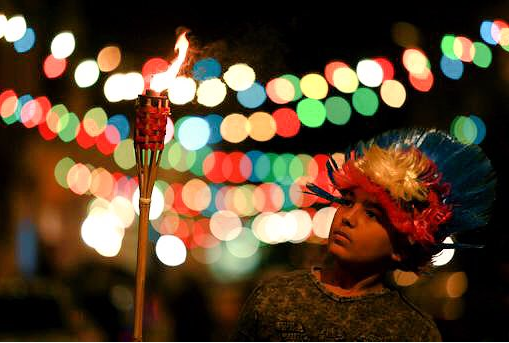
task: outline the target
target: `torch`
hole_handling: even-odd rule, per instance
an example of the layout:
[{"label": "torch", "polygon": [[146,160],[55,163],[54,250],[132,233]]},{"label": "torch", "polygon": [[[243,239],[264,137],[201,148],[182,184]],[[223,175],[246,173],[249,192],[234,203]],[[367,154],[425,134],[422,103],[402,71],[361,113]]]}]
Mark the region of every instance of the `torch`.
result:
[{"label": "torch", "polygon": [[170,114],[169,100],[165,93],[160,94],[149,89],[145,94],[138,97],[135,106],[136,112],[134,138],[137,171],[140,194],[139,203],[140,208],[138,237],[136,279],[135,303],[134,336],[135,341],[142,341],[143,308],[144,304],[144,292],[146,268],[146,254],[148,235],[149,216],[151,197],[164,146],[164,140],[166,129],[167,118]]},{"label": "torch", "polygon": [[167,120],[170,113],[169,98],[165,89],[175,78],[185,57],[188,46],[188,42],[185,36],[186,32],[180,34],[174,49],[179,51],[177,58],[165,72],[154,75],[149,88],[144,94],[139,95],[135,103],[135,109],[136,113],[134,129],[134,142],[139,189],[140,193],[139,204],[139,223],[137,253],[134,323],[134,331],[133,335],[134,341],[142,341],[143,314],[145,277],[150,205],[152,192],[163,152]]}]

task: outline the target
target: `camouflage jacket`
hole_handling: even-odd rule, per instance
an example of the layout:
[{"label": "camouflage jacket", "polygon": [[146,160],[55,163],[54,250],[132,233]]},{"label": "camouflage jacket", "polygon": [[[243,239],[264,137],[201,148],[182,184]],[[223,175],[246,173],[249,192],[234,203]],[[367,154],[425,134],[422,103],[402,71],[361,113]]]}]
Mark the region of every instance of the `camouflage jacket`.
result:
[{"label": "camouflage jacket", "polygon": [[381,292],[355,297],[340,297],[327,290],[311,271],[299,270],[278,276],[258,285],[248,298],[242,309],[237,328],[232,338],[233,341],[441,341],[441,336],[434,322],[430,316],[420,311],[396,290],[385,289]]}]

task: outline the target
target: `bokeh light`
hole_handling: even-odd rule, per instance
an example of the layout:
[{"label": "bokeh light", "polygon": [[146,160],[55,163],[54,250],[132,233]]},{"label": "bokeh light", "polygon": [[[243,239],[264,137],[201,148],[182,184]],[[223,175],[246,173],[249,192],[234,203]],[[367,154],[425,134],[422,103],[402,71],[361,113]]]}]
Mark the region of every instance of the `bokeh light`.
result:
[{"label": "bokeh light", "polygon": [[197,87],[195,81],[191,78],[181,76],[177,76],[169,85],[168,90],[168,96],[171,103],[179,105],[183,105],[193,100],[195,96]]},{"label": "bokeh light", "polygon": [[[432,264],[435,266],[442,266],[448,263],[452,260],[453,257],[455,252],[455,249],[443,249],[442,251],[434,255],[432,259]],[[444,239],[443,243],[449,244],[454,243],[452,239],[453,238],[448,237]]]},{"label": "bokeh light", "polygon": [[5,25],[4,37],[7,42],[15,42],[22,38],[25,34],[27,29],[26,21],[23,15],[17,15],[8,19]]},{"label": "bokeh light", "polygon": [[252,67],[244,63],[238,63],[229,67],[228,70],[224,73],[223,78],[227,85],[232,89],[236,91],[242,91],[250,88],[255,81],[256,75]]},{"label": "bokeh light", "polygon": [[335,87],[340,91],[344,93],[352,93],[356,91],[359,85],[359,81],[356,72],[349,67],[340,67],[334,71],[332,78]]},{"label": "bokeh light", "polygon": [[329,97],[325,102],[326,118],[332,123],[338,125],[343,125],[347,123],[350,119],[351,113],[351,107],[347,100],[342,97],[338,96]]},{"label": "bokeh light", "polygon": [[102,48],[98,54],[97,59],[97,63],[100,71],[105,72],[110,72],[117,68],[120,64],[122,58],[120,48],[116,46],[107,46]]},{"label": "bokeh light", "polygon": [[440,62],[440,67],[445,76],[451,79],[456,80],[460,79],[462,77],[464,69],[464,66],[462,61],[458,59],[451,59],[445,55],[442,55]]},{"label": "bokeh light", "polygon": [[186,247],[184,243],[179,237],[171,235],[161,235],[156,243],[155,250],[158,259],[164,264],[170,266],[177,266],[182,264],[186,261],[187,253]]},{"label": "bokeh light", "polygon": [[74,52],[75,46],[75,40],[74,35],[70,32],[66,31],[58,34],[54,37],[51,43],[51,54],[57,59],[64,59],[70,56]]},{"label": "bokeh light", "polygon": [[277,104],[285,104],[289,102],[294,100],[296,92],[293,83],[287,79],[280,77],[271,80],[267,83],[266,87],[266,91],[267,95],[271,101]]},{"label": "bokeh light", "polygon": [[380,91],[380,95],[383,101],[389,106],[394,108],[398,108],[402,107],[406,99],[406,91],[403,85],[399,81],[395,80],[385,80],[382,84]]},{"label": "bokeh light", "polygon": [[222,122],[220,126],[220,130],[222,138],[225,140],[232,143],[238,143],[244,140],[248,137],[249,133],[250,127],[248,120],[243,114],[233,113],[226,116]]},{"label": "bokeh light", "polygon": [[210,58],[204,58],[200,60],[195,63],[192,70],[194,79],[199,81],[203,81],[212,78],[219,78],[221,74],[221,65],[216,59],[208,57]]},{"label": "bokeh light", "polygon": [[205,119],[198,117],[191,117],[184,120],[178,129],[177,136],[179,141],[185,149],[194,151],[199,149],[206,145],[209,139],[210,135],[210,128],[208,123]]},{"label": "bokeh light", "polygon": [[217,78],[212,78],[204,81],[199,84],[196,94],[197,94],[197,102],[202,105],[209,107],[213,107],[219,105],[225,98],[227,93],[227,89],[225,84],[221,80]]},{"label": "bokeh light", "polygon": [[[161,191],[158,187],[154,187],[152,192],[151,199],[151,203],[149,213],[149,220],[154,220],[160,217],[164,209],[165,202],[163,193]],[[136,214],[139,215],[139,207],[140,191],[138,187],[133,193],[131,201],[135,210]]]},{"label": "bokeh light", "polygon": [[359,61],[356,68],[356,72],[359,80],[363,85],[370,87],[377,87],[381,84],[384,77],[383,69],[380,64],[373,60],[369,59],[366,59]]},{"label": "bokeh light", "polygon": [[75,70],[74,76],[76,83],[79,87],[84,88],[89,87],[95,84],[99,77],[100,71],[96,61],[94,60],[86,60],[79,63]]},{"label": "bokeh light", "polygon": [[263,112],[255,112],[248,117],[249,135],[253,140],[262,142],[267,141],[273,138],[276,133],[276,123],[273,117],[269,113]]},{"label": "bokeh light", "polygon": [[247,108],[251,109],[256,108],[262,105],[265,101],[267,97],[264,87],[258,82],[254,82],[250,87],[237,93],[237,99],[241,105]]},{"label": "bokeh light", "polygon": [[319,100],[308,98],[299,101],[297,105],[297,111],[298,117],[302,124],[306,126],[315,128],[321,126],[324,122],[326,118],[326,110],[324,104]]},{"label": "bokeh light", "polygon": [[15,50],[19,53],[24,53],[28,51],[34,46],[35,42],[35,33],[33,29],[31,28],[27,28],[24,35],[19,39],[14,42],[14,46]]},{"label": "bokeh light", "polygon": [[65,59],[58,59],[54,57],[54,56],[50,54],[44,61],[43,66],[43,70],[46,77],[52,79],[52,78],[56,78],[62,75],[64,72],[66,68],[67,64],[67,60]]},{"label": "bokeh light", "polygon": [[314,73],[310,73],[302,77],[300,81],[300,87],[303,94],[307,97],[312,99],[316,99],[320,100],[326,97],[328,92],[328,85],[326,79],[322,75]]},{"label": "bokeh light", "polygon": [[420,37],[418,29],[412,24],[407,22],[397,22],[393,24],[391,32],[393,41],[400,46],[405,48],[418,46],[420,42]]},{"label": "bokeh light", "polygon": [[356,90],[352,97],[352,104],[355,110],[359,113],[365,116],[371,116],[375,114],[377,110],[379,105],[379,101],[377,96],[375,92],[369,88],[360,87]]}]

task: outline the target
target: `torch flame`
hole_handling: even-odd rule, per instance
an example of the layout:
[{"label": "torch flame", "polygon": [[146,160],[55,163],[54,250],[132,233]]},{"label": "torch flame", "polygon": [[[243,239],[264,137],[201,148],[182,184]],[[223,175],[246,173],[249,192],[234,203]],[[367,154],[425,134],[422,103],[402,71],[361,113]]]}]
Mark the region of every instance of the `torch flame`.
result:
[{"label": "torch flame", "polygon": [[186,37],[187,31],[180,34],[176,42],[174,50],[178,54],[176,58],[172,61],[168,69],[164,72],[153,75],[153,77],[150,83],[150,88],[155,91],[160,92],[165,89],[169,88],[169,86],[175,79],[182,65],[185,60],[187,51],[189,46],[189,42]]}]

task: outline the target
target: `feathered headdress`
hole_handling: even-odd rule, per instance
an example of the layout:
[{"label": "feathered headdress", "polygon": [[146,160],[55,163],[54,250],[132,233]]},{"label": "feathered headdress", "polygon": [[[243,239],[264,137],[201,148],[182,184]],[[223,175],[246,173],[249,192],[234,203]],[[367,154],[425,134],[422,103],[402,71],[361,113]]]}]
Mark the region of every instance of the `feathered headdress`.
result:
[{"label": "feathered headdress", "polygon": [[[487,225],[495,196],[495,173],[489,160],[479,146],[463,144],[444,132],[434,129],[413,128],[388,131],[366,142],[360,141],[353,147],[346,150],[344,163],[339,167],[332,156],[326,165],[333,188],[339,190],[356,186],[361,187],[368,192],[375,195],[378,201],[384,208],[393,226],[413,242],[429,247],[444,248],[479,247],[481,246],[456,243],[443,243],[444,238],[455,234]],[[333,202],[342,203],[343,199],[309,182],[307,192]]]}]

